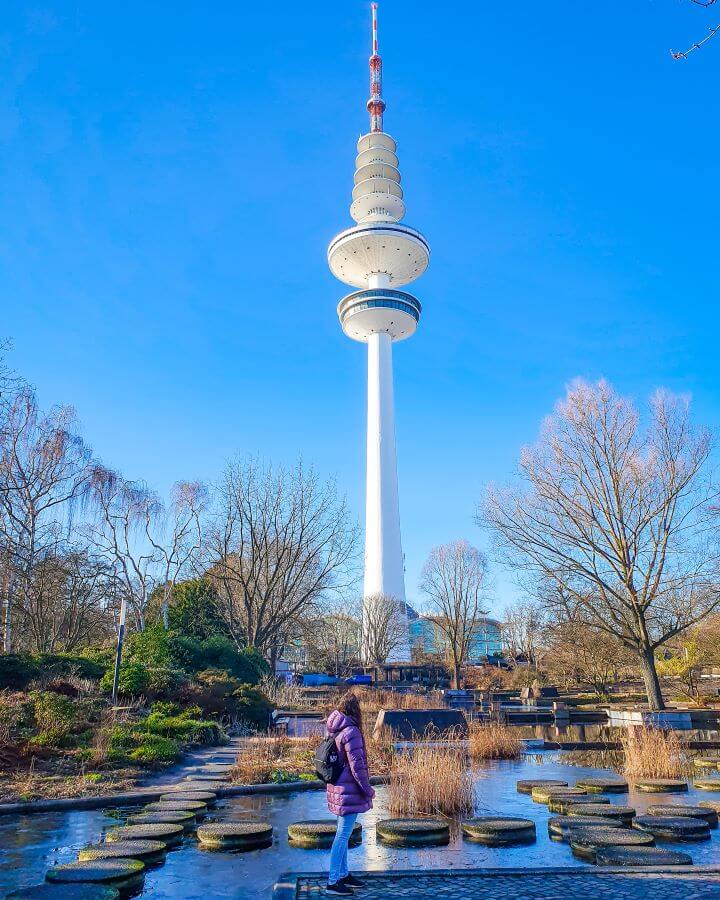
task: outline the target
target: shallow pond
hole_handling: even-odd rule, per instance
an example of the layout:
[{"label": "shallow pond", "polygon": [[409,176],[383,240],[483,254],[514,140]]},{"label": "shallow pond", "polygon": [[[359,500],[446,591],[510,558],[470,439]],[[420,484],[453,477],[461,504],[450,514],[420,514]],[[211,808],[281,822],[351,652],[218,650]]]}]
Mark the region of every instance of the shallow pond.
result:
[{"label": "shallow pond", "polygon": [[[329,851],[291,849],[287,842],[287,824],[302,819],[328,817],[323,792],[311,792],[288,795],[236,798],[220,802],[211,816],[228,821],[256,815],[272,822],[276,831],[272,848],[248,853],[201,852],[192,838],[187,839],[179,849],[170,852],[164,865],[148,871],[143,896],[157,898],[268,898],[274,881],[284,872],[327,870]],[[373,825],[378,819],[387,817],[385,788],[378,788],[375,808],[361,818],[364,828],[363,845],[350,851],[352,869],[374,869],[443,868],[586,865],[573,857],[567,844],[550,841],[545,824],[550,815],[546,807],[515,791],[517,779],[561,777],[571,783],[582,776],[606,774],[605,770],[562,764],[557,755],[547,753],[518,761],[489,764],[480,774],[476,783],[477,813],[531,817],[537,824],[537,843],[517,848],[490,848],[462,841],[462,836],[455,836],[448,847],[419,849],[388,848],[376,843]],[[34,815],[16,818],[0,817],[0,892],[43,881],[47,866],[73,860],[81,846],[101,840],[104,831],[118,824],[118,819],[99,811]],[[642,811],[654,803],[693,803],[715,796],[691,788],[687,794],[648,794],[610,795],[611,802],[631,805]],[[720,830],[715,829],[709,842],[677,845],[691,854],[696,864],[720,864]],[[129,809],[117,811],[123,816],[130,813]]]}]

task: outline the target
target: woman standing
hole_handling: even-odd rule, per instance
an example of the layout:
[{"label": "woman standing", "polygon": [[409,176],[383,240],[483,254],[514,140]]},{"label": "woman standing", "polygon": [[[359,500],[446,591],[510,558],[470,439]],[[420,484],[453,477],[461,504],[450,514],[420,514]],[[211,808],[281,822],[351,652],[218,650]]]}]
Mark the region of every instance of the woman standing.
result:
[{"label": "woman standing", "polygon": [[330,812],[337,816],[337,829],[330,855],[330,864],[327,891],[332,894],[351,895],[353,887],[362,887],[362,882],[350,874],[348,868],[348,845],[357,817],[371,808],[375,792],[370,784],[365,743],[361,726],[362,719],[359,702],[354,693],[350,692],[343,697],[335,710],[328,716],[327,727],[328,737],[334,737],[344,767],[336,783],[327,785],[327,801]]}]

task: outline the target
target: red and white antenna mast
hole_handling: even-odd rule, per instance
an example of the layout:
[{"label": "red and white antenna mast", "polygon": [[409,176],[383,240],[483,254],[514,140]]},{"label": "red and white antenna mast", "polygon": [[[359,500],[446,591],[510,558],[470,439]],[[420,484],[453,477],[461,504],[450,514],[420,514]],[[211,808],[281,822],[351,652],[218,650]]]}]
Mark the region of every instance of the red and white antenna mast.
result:
[{"label": "red and white antenna mast", "polygon": [[370,119],[370,132],[383,132],[383,114],[386,105],[382,97],[382,61],[378,51],[377,3],[373,2],[371,6],[372,16],[372,54],[369,59],[370,81],[370,98],[367,102],[367,107]]}]

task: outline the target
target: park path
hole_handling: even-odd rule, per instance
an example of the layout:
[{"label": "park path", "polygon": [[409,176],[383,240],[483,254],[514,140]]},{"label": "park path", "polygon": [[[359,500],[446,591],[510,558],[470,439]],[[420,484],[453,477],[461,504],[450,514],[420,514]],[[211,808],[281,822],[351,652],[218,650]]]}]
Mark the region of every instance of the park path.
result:
[{"label": "park path", "polygon": [[162,771],[150,774],[138,781],[137,789],[154,788],[175,784],[180,780],[188,776],[209,779],[213,777],[218,777],[233,764],[246,741],[244,737],[235,736],[230,738],[228,743],[221,745],[200,747],[187,753],[178,763]]}]

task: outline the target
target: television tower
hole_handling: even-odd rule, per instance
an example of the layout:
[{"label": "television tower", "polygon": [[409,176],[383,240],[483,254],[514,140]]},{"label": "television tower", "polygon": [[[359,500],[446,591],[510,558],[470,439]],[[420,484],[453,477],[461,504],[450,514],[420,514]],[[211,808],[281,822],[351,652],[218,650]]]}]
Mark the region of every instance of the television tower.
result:
[{"label": "television tower", "polygon": [[410,653],[400,523],[395,432],[392,359],[392,344],[410,337],[417,328],[422,307],[416,297],[401,288],[420,277],[429,263],[429,244],[419,232],[400,222],[405,213],[395,140],[383,131],[382,61],[378,51],[377,4],[372,2],[372,53],[369,59],[370,95],[367,105],[370,122],[369,132],[359,137],[350,214],[357,224],[335,236],[328,247],[328,262],[332,273],[341,281],[358,289],[341,299],[337,311],[343,331],[350,338],[368,345],[366,514],[363,625],[368,617],[368,598],[381,593],[396,600],[396,616],[402,637],[388,656],[387,662],[410,662]]}]

